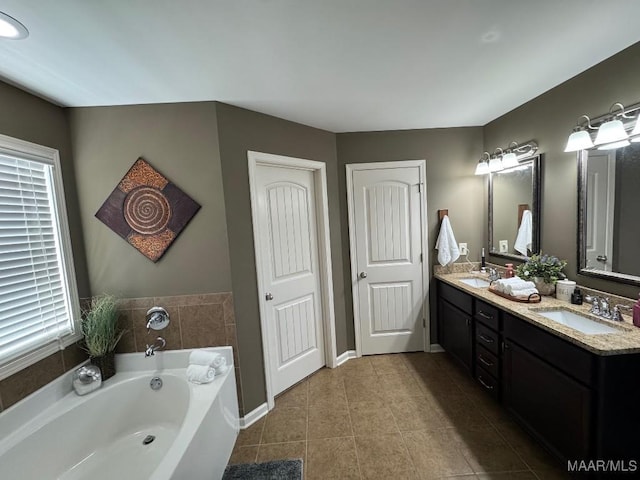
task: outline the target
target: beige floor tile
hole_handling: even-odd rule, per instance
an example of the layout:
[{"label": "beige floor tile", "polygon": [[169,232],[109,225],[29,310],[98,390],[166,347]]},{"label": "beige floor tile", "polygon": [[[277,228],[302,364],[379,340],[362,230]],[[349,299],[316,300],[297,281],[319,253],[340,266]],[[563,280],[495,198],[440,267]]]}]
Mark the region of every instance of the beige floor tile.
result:
[{"label": "beige floor tile", "polygon": [[411,459],[408,452],[401,434],[393,434],[391,435],[386,435],[355,437],[356,446],[360,468],[363,479],[381,479],[418,478]]},{"label": "beige floor tile", "polygon": [[536,476],[533,472],[529,471],[524,471],[520,472],[510,472],[490,473],[478,474],[477,477],[478,480],[538,480]]},{"label": "beige floor tile", "polygon": [[307,406],[309,385],[307,381],[304,381],[292,387],[275,398],[275,404],[276,408],[285,407],[295,407],[306,408]]},{"label": "beige floor tile", "polygon": [[349,411],[354,432],[356,436],[369,435],[376,435],[392,433],[398,433],[399,430],[393,415],[388,406],[379,401],[367,401],[350,403],[349,407]]},{"label": "beige floor tile", "polygon": [[268,414],[261,440],[261,444],[272,443],[280,443],[306,440],[307,428],[307,413],[306,409],[290,407],[292,408],[278,408],[273,410]]},{"label": "beige floor tile", "polygon": [[379,381],[377,375],[374,380],[367,378],[361,378],[345,379],[345,388],[347,399],[349,403],[367,401],[381,401],[385,403],[386,399]]},{"label": "beige floor tile", "polygon": [[448,476],[473,474],[473,470],[460,450],[456,440],[447,429],[432,431],[419,431],[403,433],[404,440],[416,469],[423,479],[428,480]]},{"label": "beige floor tile", "polygon": [[343,379],[341,372],[341,366],[333,369],[327,368],[323,368],[319,370],[309,377],[308,382],[310,386],[315,388],[327,386],[331,387],[335,387],[344,386]]},{"label": "beige floor tile", "polygon": [[426,397],[412,397],[395,402],[390,403],[389,407],[395,419],[397,425],[400,431],[431,430],[443,428],[445,425],[439,412]]},{"label": "beige floor tile", "polygon": [[315,439],[337,437],[353,436],[350,417],[348,409],[339,410],[333,407],[310,407],[308,413],[308,439]]},{"label": "beige floor tile", "polygon": [[361,357],[359,358],[355,358],[348,361],[339,367],[342,377],[346,380],[356,378],[375,377],[376,373],[370,361],[369,357]]},{"label": "beige floor tile", "polygon": [[428,354],[417,352],[409,353],[398,354],[400,355],[409,371],[417,373],[419,372],[430,371],[439,369],[439,365],[436,358],[439,354]]},{"label": "beige floor tile", "polygon": [[467,461],[471,466],[475,473],[496,472],[507,472],[527,470],[528,468],[514,450],[503,438],[492,425],[487,425],[473,426],[469,425],[462,428],[456,428],[454,431],[461,450]]},{"label": "beige floor tile", "polygon": [[404,360],[400,354],[394,354],[392,355],[374,355],[370,357],[370,361],[376,374],[381,375],[389,374],[408,373],[409,371]]},{"label": "beige floor tile", "polygon": [[479,392],[484,394],[482,395],[478,394],[478,396],[474,397],[474,402],[483,415],[492,423],[504,422],[511,420],[506,410],[493,398],[485,392]]},{"label": "beige floor tile", "polygon": [[305,467],[305,476],[306,480],[356,480],[361,478],[357,459],[355,443],[353,437],[344,437],[342,438],[334,438],[311,440],[308,443],[307,461]]},{"label": "beige floor tile", "polygon": [[266,418],[264,417],[257,421],[249,427],[245,429],[240,430],[239,434],[236,441],[236,446],[258,445],[260,442],[265,423]]},{"label": "beige floor tile", "polygon": [[[537,479],[542,480],[571,480],[571,476],[566,469],[556,468],[558,469],[549,469],[535,470],[534,473]],[[625,474],[621,474],[621,478],[625,478]],[[631,478],[631,474],[627,474],[627,478]]]},{"label": "beige floor tile", "polygon": [[307,441],[299,441],[297,442],[292,442],[272,444],[266,444],[260,445],[257,455],[257,463],[275,460],[302,459],[304,464],[306,461],[306,455]]},{"label": "beige floor tile", "polygon": [[238,446],[236,445],[233,450],[232,454],[228,463],[229,464],[255,463],[257,457],[259,446],[255,445],[249,446]]},{"label": "beige floor tile", "polygon": [[404,399],[408,397],[423,396],[425,391],[420,387],[414,376],[408,373],[400,373],[396,374],[387,374],[379,376],[379,383],[383,397],[389,401],[396,401]]},{"label": "beige floor tile", "polygon": [[309,394],[308,407],[327,407],[334,408],[338,410],[345,410],[347,407],[347,398],[345,389],[343,383],[335,384],[329,384],[331,385],[314,384],[310,384],[309,389]]},{"label": "beige floor tile", "polygon": [[495,427],[505,440],[511,446],[532,471],[550,471],[559,470],[563,471],[567,467],[553,457],[546,451],[526,432],[513,421],[495,422]]},{"label": "beige floor tile", "polygon": [[446,426],[455,427],[464,427],[470,425],[489,425],[489,421],[481,412],[477,407],[475,403],[464,395],[460,396],[455,395],[448,397],[428,397],[434,407],[440,414],[443,421]]}]

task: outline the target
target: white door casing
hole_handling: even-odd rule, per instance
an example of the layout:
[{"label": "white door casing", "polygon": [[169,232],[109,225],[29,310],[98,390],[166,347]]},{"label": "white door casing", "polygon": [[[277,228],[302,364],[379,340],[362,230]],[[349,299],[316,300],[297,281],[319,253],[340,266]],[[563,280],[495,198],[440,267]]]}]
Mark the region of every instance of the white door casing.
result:
[{"label": "white door casing", "polygon": [[427,284],[427,278],[425,198],[425,161],[406,161],[347,165],[347,177],[354,313],[354,324],[356,335],[356,351],[358,355],[423,350],[428,350],[429,343]]},{"label": "white door casing", "polygon": [[274,408],[274,396],[325,365],[336,367],[335,336],[331,274],[325,167],[323,163],[249,151],[248,156],[258,284],[268,406]]},{"label": "white door casing", "polygon": [[587,163],[587,188],[586,225],[586,268],[605,271],[612,271],[613,251],[613,230],[615,199],[615,150],[610,151],[590,151]]}]

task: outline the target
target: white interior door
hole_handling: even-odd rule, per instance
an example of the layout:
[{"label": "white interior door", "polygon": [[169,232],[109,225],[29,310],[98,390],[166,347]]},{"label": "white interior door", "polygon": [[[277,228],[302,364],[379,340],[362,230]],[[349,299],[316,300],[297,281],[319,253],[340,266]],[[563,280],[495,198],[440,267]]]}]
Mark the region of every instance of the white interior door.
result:
[{"label": "white interior door", "polygon": [[423,305],[424,301],[422,251],[422,213],[421,168],[417,166],[401,166],[404,162],[397,162],[397,166],[386,168],[357,169],[351,171],[350,225],[352,244],[352,253],[355,257],[354,294],[356,333],[359,337],[360,354],[377,354],[424,350]]},{"label": "white interior door", "polygon": [[255,179],[257,202],[257,218],[260,233],[259,242],[262,281],[266,321],[268,330],[269,364],[272,395],[276,395],[325,365],[324,342],[322,320],[321,289],[318,258],[317,217],[314,171],[288,167],[257,165]]},{"label": "white interior door", "polygon": [[589,151],[587,163],[587,197],[586,220],[586,268],[607,271],[612,271],[613,249],[613,237],[615,174],[615,150],[611,152]]}]

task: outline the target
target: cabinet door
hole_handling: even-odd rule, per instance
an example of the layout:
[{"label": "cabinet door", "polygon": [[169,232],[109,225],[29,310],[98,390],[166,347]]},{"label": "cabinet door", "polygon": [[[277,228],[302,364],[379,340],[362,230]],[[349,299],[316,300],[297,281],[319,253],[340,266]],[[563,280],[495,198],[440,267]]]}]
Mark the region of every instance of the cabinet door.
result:
[{"label": "cabinet door", "polygon": [[446,351],[456,357],[470,372],[472,363],[472,327],[471,316],[463,312],[452,305],[445,301],[440,301],[440,344]]},{"label": "cabinet door", "polygon": [[590,448],[590,418],[591,390],[575,381],[541,359],[509,340],[506,340],[503,361],[503,397],[505,406],[558,455],[563,460],[577,460],[589,458]]}]

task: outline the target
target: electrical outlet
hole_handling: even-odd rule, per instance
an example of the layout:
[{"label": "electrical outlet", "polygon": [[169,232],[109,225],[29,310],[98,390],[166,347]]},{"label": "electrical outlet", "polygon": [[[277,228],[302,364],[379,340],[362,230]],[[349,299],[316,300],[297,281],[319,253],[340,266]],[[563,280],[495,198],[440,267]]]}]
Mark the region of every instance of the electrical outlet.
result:
[{"label": "electrical outlet", "polygon": [[459,243],[459,251],[461,256],[465,256],[468,255],[468,244],[466,243]]},{"label": "electrical outlet", "polygon": [[499,253],[508,253],[509,248],[508,245],[508,240],[500,240],[499,243]]}]

